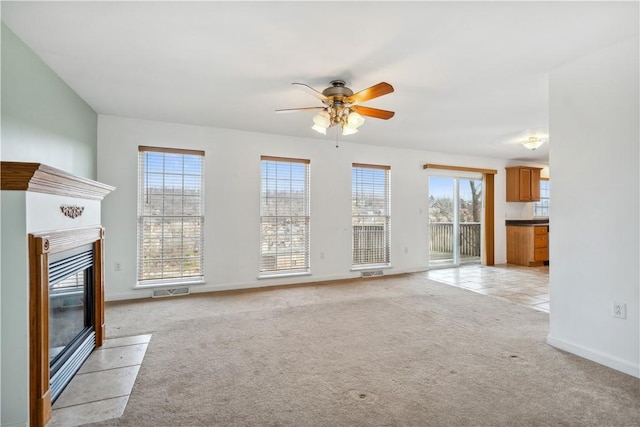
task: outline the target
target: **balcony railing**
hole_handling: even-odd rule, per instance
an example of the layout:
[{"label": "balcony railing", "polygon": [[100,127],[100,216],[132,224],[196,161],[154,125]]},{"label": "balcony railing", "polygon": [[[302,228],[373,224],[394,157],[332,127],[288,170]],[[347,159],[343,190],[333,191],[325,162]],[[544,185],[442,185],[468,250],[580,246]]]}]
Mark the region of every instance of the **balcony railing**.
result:
[{"label": "balcony railing", "polygon": [[[384,225],[353,225],[353,265],[360,265],[386,263],[389,259],[389,249]],[[466,258],[475,257],[480,257],[481,251],[481,223],[460,223],[460,255]],[[431,253],[453,254],[453,224],[449,222],[431,222],[430,227],[431,238],[430,247]],[[275,252],[263,250],[262,265],[262,271],[270,271],[285,268],[296,268],[296,265],[304,264],[302,255],[298,256],[287,251],[277,256]],[[300,264],[295,261],[300,260]]]},{"label": "balcony railing", "polygon": [[[430,251],[433,253],[453,253],[453,224],[450,222],[430,222]],[[461,223],[459,227],[460,231],[460,255],[465,256],[479,257],[481,249],[481,223]]]},{"label": "balcony railing", "polygon": [[389,246],[387,240],[387,236],[384,225],[353,225],[353,265],[378,264],[389,263]]}]

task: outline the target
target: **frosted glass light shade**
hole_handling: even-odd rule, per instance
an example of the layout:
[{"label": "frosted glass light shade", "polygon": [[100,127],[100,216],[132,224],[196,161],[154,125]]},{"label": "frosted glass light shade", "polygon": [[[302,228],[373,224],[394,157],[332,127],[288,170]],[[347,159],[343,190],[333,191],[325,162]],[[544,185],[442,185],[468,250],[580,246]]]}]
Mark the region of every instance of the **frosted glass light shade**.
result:
[{"label": "frosted glass light shade", "polygon": [[361,115],[356,112],[351,112],[348,117],[348,123],[349,127],[356,128],[360,127],[363,124],[365,120],[364,119]]},{"label": "frosted glass light shade", "polygon": [[322,127],[317,125],[318,124],[314,124],[312,127],[312,129],[322,134],[326,135],[326,127]]},{"label": "frosted glass light shade", "polygon": [[342,135],[344,136],[353,134],[358,133],[358,129],[354,127],[348,126],[350,125],[346,125],[342,127]]},{"label": "frosted glass light shade", "polygon": [[330,116],[328,112],[326,111],[322,111],[318,113],[313,117],[313,120],[316,126],[327,129],[330,125]]},{"label": "frosted glass light shade", "polygon": [[540,147],[545,141],[545,140],[540,138],[534,137],[528,137],[530,138],[526,141],[521,144],[526,148],[532,150],[534,150]]}]

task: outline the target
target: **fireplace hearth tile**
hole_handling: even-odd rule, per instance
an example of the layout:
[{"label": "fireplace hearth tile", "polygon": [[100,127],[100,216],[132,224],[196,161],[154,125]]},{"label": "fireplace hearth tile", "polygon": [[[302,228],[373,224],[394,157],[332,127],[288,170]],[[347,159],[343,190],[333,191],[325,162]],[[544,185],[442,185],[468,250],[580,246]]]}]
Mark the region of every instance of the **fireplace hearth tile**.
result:
[{"label": "fireplace hearth tile", "polygon": [[[82,369],[99,369],[91,372],[77,373],[52,407],[52,417],[47,427],[63,426],[67,427],[98,422],[119,417],[123,414],[149,342],[151,338],[151,334],[105,340],[104,345],[91,354]],[[120,365],[136,362],[131,366],[118,366]]]},{"label": "fireplace hearth tile", "polygon": [[52,418],[46,427],[71,427],[98,422],[120,417],[124,412],[129,396],[124,396],[71,406],[54,410]]},{"label": "fireplace hearth tile", "polygon": [[131,393],[140,365],[126,367],[82,374],[77,374],[62,393],[53,406],[53,410],[65,407],[117,397],[124,396]]},{"label": "fireplace hearth tile", "polygon": [[94,351],[91,356],[83,365],[77,374],[82,374],[104,370],[130,366],[141,364],[145,354],[148,344],[143,344],[129,345],[125,346],[106,348],[101,348]]},{"label": "fireplace hearth tile", "polygon": [[125,346],[138,344],[142,344],[149,343],[151,338],[151,334],[147,334],[145,335],[141,335],[125,337],[116,338],[112,338],[106,339],[101,349],[103,350],[109,348]]}]

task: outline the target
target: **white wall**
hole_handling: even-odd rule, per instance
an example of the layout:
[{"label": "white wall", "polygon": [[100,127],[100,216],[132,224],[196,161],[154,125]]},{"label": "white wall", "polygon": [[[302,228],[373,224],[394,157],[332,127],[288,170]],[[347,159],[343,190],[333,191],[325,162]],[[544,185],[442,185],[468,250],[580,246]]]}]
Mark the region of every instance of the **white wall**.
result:
[{"label": "white wall", "polygon": [[535,202],[510,202],[506,204],[506,219],[529,219],[533,218],[534,214],[534,210]]},{"label": "white wall", "polygon": [[[549,343],[556,346],[635,376],[640,376],[639,276],[639,190],[639,46],[637,38],[607,48],[560,67],[550,75],[550,131],[553,141],[550,157],[550,166],[553,171],[553,189],[551,195],[553,218],[550,233],[550,247],[552,262],[550,266],[551,305]],[[627,303],[627,320],[612,318],[613,301]]]},{"label": "white wall", "polygon": [[[103,203],[103,224],[106,229],[106,296],[108,300],[149,297],[150,290],[135,290],[136,270],[137,146],[142,145],[198,149],[205,150],[205,196],[206,212],[205,235],[205,285],[191,287],[192,292],[264,286],[355,277],[357,273],[350,272],[351,248],[351,162],[391,165],[392,199],[392,269],[386,270],[387,274],[427,269],[427,175],[421,165],[431,163],[497,169],[495,198],[496,263],[506,263],[505,225],[505,160],[468,157],[423,151],[396,149],[343,142],[336,148],[334,139],[307,139],[106,116],[98,116],[98,180],[118,188]],[[257,279],[259,262],[259,221],[260,155],[311,159],[311,276],[282,279]],[[121,263],[121,271],[114,271],[114,262]]]}]

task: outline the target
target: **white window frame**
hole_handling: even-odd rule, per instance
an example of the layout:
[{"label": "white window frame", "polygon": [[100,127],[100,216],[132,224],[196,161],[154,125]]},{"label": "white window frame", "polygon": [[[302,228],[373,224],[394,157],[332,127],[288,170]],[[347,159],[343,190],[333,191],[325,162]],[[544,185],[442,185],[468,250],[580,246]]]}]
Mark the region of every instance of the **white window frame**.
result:
[{"label": "white window frame", "polygon": [[534,217],[549,217],[550,205],[550,182],[548,178],[540,178],[540,200],[535,202],[534,207]]},{"label": "white window frame", "polygon": [[[268,156],[261,156],[260,229],[260,261],[258,278],[269,278],[310,274],[310,160]],[[302,173],[302,177],[293,177],[294,173]]]},{"label": "white window frame", "polygon": [[[138,162],[138,223],[137,232],[138,260],[136,287],[156,287],[204,283],[204,277],[204,151],[144,146],[139,146]],[[166,241],[178,240],[181,247],[179,256],[167,257],[165,250]],[[162,156],[162,169],[153,170],[148,169],[150,156]],[[199,162],[199,174],[185,172],[185,159]],[[167,170],[167,159],[181,162],[181,173],[174,173]],[[187,197],[199,199],[195,212],[184,212]],[[196,255],[187,255],[186,251],[184,230],[188,227],[196,231],[195,236],[190,236],[188,240],[189,253],[194,251]],[[160,244],[155,258],[150,257],[148,252],[151,242]],[[175,210],[175,198],[179,198],[182,208],[179,213],[168,211],[169,202]],[[154,223],[163,225],[150,236],[145,226]],[[149,180],[161,181],[161,185],[153,194],[150,190]],[[190,194],[185,190],[188,185],[196,186],[196,191]],[[173,189],[171,194],[167,193],[168,181],[172,181]],[[156,206],[162,205],[162,209],[151,210],[151,199]],[[196,268],[189,271],[184,268],[191,263]],[[151,260],[155,260],[158,267],[150,268]],[[168,234],[171,229],[174,233],[171,239]],[[177,262],[179,270],[174,269]],[[172,224],[169,230],[168,224]]]},{"label": "white window frame", "polygon": [[[390,166],[352,163],[352,270],[358,270],[389,267],[391,263],[391,221]],[[367,194],[373,194],[383,192],[383,200],[375,202],[366,199]],[[367,229],[358,231],[355,227],[382,227],[382,238],[379,232]],[[383,177],[381,181],[376,174],[383,170]],[[368,210],[365,205],[374,208]],[[366,242],[363,247],[362,241]]]}]

